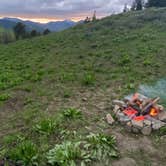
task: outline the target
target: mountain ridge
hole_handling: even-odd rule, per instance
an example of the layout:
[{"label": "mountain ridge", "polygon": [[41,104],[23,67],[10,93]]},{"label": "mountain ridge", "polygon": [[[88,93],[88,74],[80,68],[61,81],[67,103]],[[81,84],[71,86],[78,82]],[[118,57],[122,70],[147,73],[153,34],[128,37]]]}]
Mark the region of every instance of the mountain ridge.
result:
[{"label": "mountain ridge", "polygon": [[35,22],[28,20],[24,20],[26,21],[16,18],[5,17],[1,19],[0,20],[0,26],[4,28],[11,29],[19,22],[21,22],[27,26],[27,30],[30,31],[34,30],[34,29],[40,32],[42,32],[46,29],[50,29],[48,30],[55,32],[67,29],[76,25],[78,23],[70,20],[56,21],[52,21],[47,23],[43,23]]}]

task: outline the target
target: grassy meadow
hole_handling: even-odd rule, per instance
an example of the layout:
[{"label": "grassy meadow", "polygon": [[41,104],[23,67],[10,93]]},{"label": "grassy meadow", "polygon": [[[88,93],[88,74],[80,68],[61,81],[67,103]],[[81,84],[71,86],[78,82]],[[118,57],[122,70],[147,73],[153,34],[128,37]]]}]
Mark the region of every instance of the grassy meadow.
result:
[{"label": "grassy meadow", "polygon": [[[154,162],[158,165],[163,165],[166,161],[166,157],[165,152],[166,144],[163,140],[163,134],[155,134],[146,138],[140,135],[134,135],[126,132],[122,126],[118,124],[110,126],[106,123],[104,118],[106,114],[111,112],[112,106],[112,100],[120,98],[138,89],[139,85],[144,84],[151,84],[162,78],[166,78],[166,8],[161,9],[150,9],[138,12],[130,12],[111,16],[98,21],[86,24],[78,25],[68,30],[30,39],[22,40],[6,45],[0,45],[0,161],[4,162],[9,165],[15,163],[26,166],[33,165],[56,165],[60,166],[89,165],[109,165],[125,157],[129,157],[135,160],[138,165],[146,165],[151,166]],[[125,149],[120,142],[134,142],[135,149]],[[140,144],[146,144],[147,148],[142,145],[140,149]],[[159,156],[156,149],[161,152]],[[138,154],[136,158],[134,154]]]}]

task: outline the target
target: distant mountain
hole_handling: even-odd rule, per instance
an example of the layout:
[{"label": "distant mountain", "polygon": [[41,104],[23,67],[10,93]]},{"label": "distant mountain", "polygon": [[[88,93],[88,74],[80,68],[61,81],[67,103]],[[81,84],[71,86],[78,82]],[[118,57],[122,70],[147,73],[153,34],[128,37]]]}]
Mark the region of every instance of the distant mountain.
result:
[{"label": "distant mountain", "polygon": [[70,20],[66,20],[62,21],[50,22],[46,24],[43,24],[43,27],[46,29],[47,28],[52,31],[59,31],[67,29],[76,25],[77,23]]},{"label": "distant mountain", "polygon": [[15,22],[8,20],[4,19],[0,19],[0,27],[2,27],[6,29],[10,29],[16,25],[16,22]]},{"label": "distant mountain", "polygon": [[0,27],[6,28],[7,29],[11,29],[19,22],[21,22],[26,25],[27,30],[30,31],[34,29],[40,32],[42,32],[46,29],[49,29],[51,31],[59,31],[67,29],[76,25],[78,23],[70,20],[58,21],[46,23],[45,24],[29,21],[24,21],[20,19],[14,18],[9,18],[5,17],[5,18],[0,19]]}]

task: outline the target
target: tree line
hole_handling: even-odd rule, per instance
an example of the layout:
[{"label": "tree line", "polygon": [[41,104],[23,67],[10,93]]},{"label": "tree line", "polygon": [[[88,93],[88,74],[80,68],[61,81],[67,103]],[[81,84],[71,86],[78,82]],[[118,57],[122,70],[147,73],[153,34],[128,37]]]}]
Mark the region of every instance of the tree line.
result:
[{"label": "tree line", "polygon": [[125,4],[123,12],[126,12],[130,10],[133,11],[137,10],[141,10],[145,8],[156,7],[166,7],[166,0],[147,0],[149,1],[141,0],[134,0],[134,1],[130,9],[127,7],[127,4]]},{"label": "tree line", "polygon": [[16,40],[28,38],[34,37],[42,35],[46,35],[50,33],[50,30],[49,29],[45,29],[42,34],[41,32],[40,32],[34,29],[31,31],[27,31],[26,29],[26,25],[20,22],[19,22],[13,27],[14,35],[15,33]]},{"label": "tree line", "polygon": [[26,25],[20,22],[19,22],[12,28],[14,29],[9,30],[2,28],[0,28],[0,43],[6,44],[12,42],[17,41],[15,40],[30,38],[42,35],[46,35],[50,33],[50,30],[48,29],[46,29],[42,32],[40,32],[34,29],[30,31],[27,30]]}]

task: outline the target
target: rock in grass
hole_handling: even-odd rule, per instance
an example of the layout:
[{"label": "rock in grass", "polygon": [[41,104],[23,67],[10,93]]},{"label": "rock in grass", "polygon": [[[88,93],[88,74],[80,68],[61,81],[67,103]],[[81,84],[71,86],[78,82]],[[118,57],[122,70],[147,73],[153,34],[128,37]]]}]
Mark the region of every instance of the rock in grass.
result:
[{"label": "rock in grass", "polygon": [[124,107],[126,105],[124,101],[118,100],[113,100],[113,104],[116,105],[121,106],[119,107]]},{"label": "rock in grass", "polygon": [[162,122],[166,122],[166,111],[161,111],[163,112],[160,112],[158,116],[159,120],[164,121]]},{"label": "rock in grass", "polygon": [[132,132],[136,134],[138,134],[140,132],[138,128],[134,127],[132,127]]},{"label": "rock in grass", "polygon": [[133,120],[131,121],[133,126],[134,127],[140,129],[144,128],[143,127],[143,121],[139,121]]},{"label": "rock in grass", "polygon": [[152,128],[153,130],[157,130],[164,126],[166,126],[166,123],[159,121],[155,121],[153,122],[152,123]]},{"label": "rock in grass", "polygon": [[111,115],[112,114],[107,114],[106,117],[107,123],[111,125],[115,122],[115,121]]},{"label": "rock in grass", "polygon": [[153,129],[149,126],[145,126],[141,131],[143,135],[147,135],[146,136],[151,134],[152,130]]},{"label": "rock in grass", "polygon": [[133,131],[132,130],[132,125],[131,121],[130,121],[126,123],[125,129],[129,132]]},{"label": "rock in grass", "polygon": [[144,125],[147,126],[151,126],[151,121],[149,120],[144,120]]},{"label": "rock in grass", "polygon": [[117,114],[120,109],[121,108],[117,105],[116,104],[113,110],[113,113],[116,114]]}]

